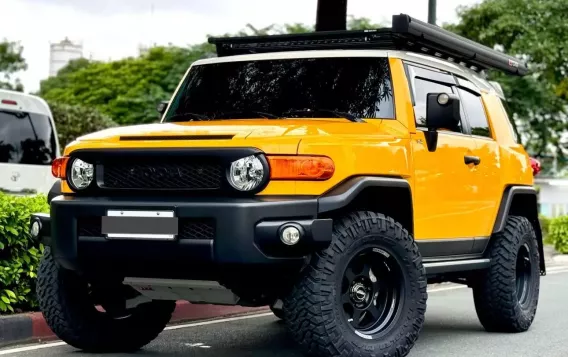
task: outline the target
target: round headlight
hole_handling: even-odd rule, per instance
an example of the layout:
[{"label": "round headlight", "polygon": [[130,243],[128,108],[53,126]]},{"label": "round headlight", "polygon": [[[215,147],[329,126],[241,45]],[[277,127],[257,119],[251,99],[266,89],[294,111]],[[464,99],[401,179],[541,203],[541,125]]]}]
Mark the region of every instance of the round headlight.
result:
[{"label": "round headlight", "polygon": [[72,164],[71,169],[70,176],[69,180],[73,187],[80,190],[86,188],[90,185],[94,178],[94,166],[79,159],[75,159]]},{"label": "round headlight", "polygon": [[258,187],[262,182],[265,176],[265,170],[260,159],[255,156],[249,156],[232,162],[229,174],[229,183],[236,189],[242,191],[251,191]]}]

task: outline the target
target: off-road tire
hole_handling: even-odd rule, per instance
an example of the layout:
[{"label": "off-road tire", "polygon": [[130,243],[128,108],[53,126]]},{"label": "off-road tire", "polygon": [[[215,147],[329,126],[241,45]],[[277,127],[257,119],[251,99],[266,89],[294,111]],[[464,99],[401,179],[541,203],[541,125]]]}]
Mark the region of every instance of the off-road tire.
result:
[{"label": "off-road tire", "polygon": [[59,338],[71,346],[85,351],[102,353],[115,352],[132,352],[141,348],[156,338],[163,330],[171,318],[176,302],[168,301],[155,301],[137,306],[130,316],[120,319],[114,319],[103,312],[98,311],[93,303],[88,299],[88,285],[76,274],[59,266],[54,260],[49,247],[46,247],[43,256],[39,265],[36,288],[39,305],[48,325]]},{"label": "off-road tire", "polygon": [[[332,242],[326,250],[314,254],[304,273],[283,302],[284,320],[292,337],[311,356],[346,356],[375,357],[381,356],[398,357],[406,356],[415,344],[423,325],[427,299],[427,282],[421,256],[417,246],[408,231],[391,218],[379,213],[365,211],[351,213],[334,220]],[[392,324],[380,338],[366,339],[356,334],[343,313],[343,306],[338,297],[344,271],[351,257],[366,246],[377,247],[390,253],[399,262],[403,277],[401,284],[403,300],[401,307]]]},{"label": "off-road tire", "polygon": [[[491,238],[488,255],[491,260],[490,268],[478,277],[472,287],[476,312],[481,323],[487,332],[508,332],[513,333],[527,331],[531,326],[536,314],[539,296],[540,282],[540,263],[539,248],[536,235],[533,226],[527,218],[518,216],[510,216],[507,220],[505,229]],[[517,263],[517,257],[522,246],[528,247],[531,274],[528,284],[528,293],[525,306],[521,306],[517,293],[516,281]]]}]

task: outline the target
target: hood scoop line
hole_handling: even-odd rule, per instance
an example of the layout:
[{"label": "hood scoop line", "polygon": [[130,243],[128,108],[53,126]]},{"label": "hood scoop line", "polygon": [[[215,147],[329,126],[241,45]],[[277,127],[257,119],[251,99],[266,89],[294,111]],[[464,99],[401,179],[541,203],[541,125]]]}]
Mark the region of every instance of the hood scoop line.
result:
[{"label": "hood scoop line", "polygon": [[145,136],[120,136],[120,141],[148,141],[171,140],[230,140],[236,135],[232,134],[226,135],[177,135]]}]

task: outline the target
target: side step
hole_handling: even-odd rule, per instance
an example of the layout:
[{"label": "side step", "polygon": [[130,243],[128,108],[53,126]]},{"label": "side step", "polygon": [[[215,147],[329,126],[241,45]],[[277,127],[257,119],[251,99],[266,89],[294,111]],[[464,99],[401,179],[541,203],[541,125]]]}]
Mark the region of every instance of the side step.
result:
[{"label": "side step", "polygon": [[172,279],[160,279],[146,278],[128,277],[124,279],[123,284],[131,286],[144,296],[150,299],[163,300],[185,300],[194,303],[202,303],[222,305],[237,305],[239,300],[238,296],[218,283],[213,281],[184,280]]},{"label": "side step", "polygon": [[424,265],[427,275],[450,273],[463,271],[478,270],[487,269],[490,265],[491,259],[481,258],[479,259],[455,260],[451,261],[431,262],[425,262]]}]

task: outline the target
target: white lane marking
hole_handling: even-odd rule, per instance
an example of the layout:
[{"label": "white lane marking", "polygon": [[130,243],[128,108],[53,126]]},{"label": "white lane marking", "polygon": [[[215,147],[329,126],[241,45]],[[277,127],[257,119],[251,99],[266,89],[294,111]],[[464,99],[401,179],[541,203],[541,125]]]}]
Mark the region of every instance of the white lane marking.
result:
[{"label": "white lane marking", "polygon": [[166,327],[165,330],[174,330],[184,328],[194,327],[214,324],[242,320],[257,318],[270,316],[274,316],[272,312],[267,313],[255,314],[250,315],[240,316],[229,318],[212,320],[195,323],[184,324],[180,325],[175,325]]},{"label": "white lane marking", "polygon": [[[272,312],[267,313],[255,314],[229,318],[206,321],[202,322],[170,326],[166,327],[165,330],[173,330],[221,323],[242,320],[273,316]],[[0,350],[0,355],[5,355],[22,352],[37,350],[41,349],[57,347],[67,345],[63,342],[56,342],[54,343],[42,344],[16,348],[5,350]],[[553,275],[568,272],[568,268],[564,267],[551,267],[550,271],[547,268],[547,275]],[[466,286],[457,285],[459,286],[454,286],[442,288],[432,289],[428,292],[436,293],[435,292],[447,291],[468,288]]]},{"label": "white lane marking", "polygon": [[0,355],[5,355],[15,353],[23,352],[48,348],[56,347],[66,345],[66,343],[62,342],[54,342],[56,343],[51,343],[38,345],[23,347],[15,348],[7,350],[0,351]]},{"label": "white lane marking", "polygon": [[451,286],[442,288],[438,288],[430,289],[426,292],[430,293],[433,293],[438,292],[455,290],[460,289],[469,288],[465,285],[457,285],[455,286]]},{"label": "white lane marking", "polygon": [[190,347],[207,348],[211,348],[211,346],[206,345],[203,343],[185,343],[185,346]]}]

